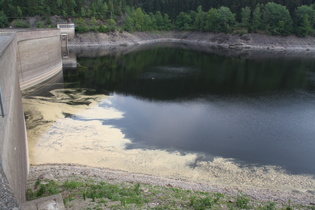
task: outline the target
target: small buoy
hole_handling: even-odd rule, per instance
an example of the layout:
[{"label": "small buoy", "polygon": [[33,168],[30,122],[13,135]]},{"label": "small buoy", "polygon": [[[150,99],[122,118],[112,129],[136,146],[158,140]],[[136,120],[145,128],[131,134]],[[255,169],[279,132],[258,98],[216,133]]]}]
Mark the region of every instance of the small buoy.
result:
[{"label": "small buoy", "polygon": [[151,79],[154,80],[154,78]]}]

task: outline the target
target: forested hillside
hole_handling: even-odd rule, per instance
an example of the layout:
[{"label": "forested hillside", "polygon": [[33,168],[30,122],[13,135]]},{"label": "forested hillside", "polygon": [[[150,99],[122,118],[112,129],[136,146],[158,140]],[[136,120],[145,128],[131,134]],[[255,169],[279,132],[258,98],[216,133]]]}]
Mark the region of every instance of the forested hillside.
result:
[{"label": "forested hillside", "polygon": [[[58,16],[60,20],[67,22],[75,22],[77,27],[78,32],[94,31],[105,32],[116,30],[137,31],[168,30],[203,31],[233,33],[245,33],[249,32],[266,33],[274,35],[286,35],[295,34],[299,36],[315,35],[315,0],[200,0],[0,0],[0,27],[48,27],[55,27],[56,19],[52,16]],[[37,17],[35,26],[30,23],[25,17]]]}]

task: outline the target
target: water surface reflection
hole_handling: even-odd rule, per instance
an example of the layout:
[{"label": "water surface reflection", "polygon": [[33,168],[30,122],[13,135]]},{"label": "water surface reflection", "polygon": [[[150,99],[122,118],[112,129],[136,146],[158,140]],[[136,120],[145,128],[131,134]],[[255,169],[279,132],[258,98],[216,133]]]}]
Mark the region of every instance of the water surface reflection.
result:
[{"label": "water surface reflection", "polygon": [[[32,104],[42,100],[42,106],[57,107],[58,117],[50,121],[51,125],[35,140],[34,163],[58,162],[63,163],[71,162],[135,172],[175,177],[200,182],[214,182],[227,184],[252,185],[264,187],[306,190],[315,186],[315,181],[311,176],[298,175],[290,176],[282,170],[292,173],[315,175],[315,166],[312,162],[315,158],[315,112],[314,77],[315,61],[311,59],[276,57],[272,58],[258,57],[227,56],[200,51],[193,51],[184,47],[155,46],[144,50],[117,54],[107,53],[103,56],[93,58],[85,56],[78,56],[78,69],[64,69],[64,89],[53,92],[54,98],[32,96],[25,102],[31,110]],[[42,109],[41,113],[43,120],[48,112]]]},{"label": "water surface reflection", "polygon": [[72,83],[68,87],[93,88],[99,92],[112,95],[110,105],[125,113],[123,119],[102,122],[114,126],[123,130],[127,137],[133,141],[127,148],[149,147],[197,152],[201,152],[211,155],[237,159],[250,164],[258,164],[277,165],[295,173],[308,173],[315,174],[315,168],[311,162],[315,157],[312,151],[315,147],[315,132],[313,128],[315,124],[314,93],[314,73],[315,61],[310,59],[278,57],[272,58],[259,57],[249,58],[211,54],[201,51],[192,51],[186,48],[174,47],[162,47],[156,46],[142,51],[138,51],[117,56],[111,55],[93,58],[83,57],[78,58],[81,66],[76,72],[70,71],[65,72],[66,81]]}]

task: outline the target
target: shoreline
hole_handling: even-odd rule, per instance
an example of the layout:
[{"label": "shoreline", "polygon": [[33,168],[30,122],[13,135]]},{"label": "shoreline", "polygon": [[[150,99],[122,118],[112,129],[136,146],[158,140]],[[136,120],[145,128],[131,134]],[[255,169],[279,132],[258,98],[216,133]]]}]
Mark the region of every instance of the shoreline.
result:
[{"label": "shoreline", "polygon": [[[27,118],[30,162],[35,165],[52,163],[57,164],[80,164],[92,167],[100,167],[126,171],[133,173],[164,177],[191,182],[243,188],[278,190],[291,193],[295,192],[311,196],[315,195],[315,182],[314,175],[308,174],[291,174],[280,168],[270,165],[257,166],[253,165],[242,165],[232,159],[219,157],[209,158],[197,153],[187,153],[183,154],[175,151],[138,149],[126,149],[126,145],[130,142],[119,129],[104,125],[99,121],[99,117],[106,119],[118,119],[123,116],[121,112],[113,109],[103,109],[95,105],[99,102],[107,103],[107,98],[101,95],[87,96],[84,90],[79,91],[68,89],[65,93],[62,88],[50,92],[54,96],[49,99],[44,97],[37,97],[23,100]],[[89,120],[86,121],[64,118],[63,113],[76,114],[80,112],[82,117]],[[66,103],[75,100],[79,104],[74,107]],[[89,106],[82,105],[89,101]]]},{"label": "shoreline", "polygon": [[206,47],[216,47],[229,50],[244,51],[253,51],[283,53],[301,53],[305,55],[315,55],[315,37],[307,37],[301,38],[294,36],[288,36],[284,37],[280,36],[274,36],[259,34],[253,34],[235,35],[219,33],[199,32],[141,32],[130,33],[126,32],[120,33],[121,32],[102,33],[88,32],[90,33],[78,34],[77,33],[74,39],[69,40],[69,48],[112,48],[117,47],[126,48],[139,45],[145,45],[159,43],[170,43],[193,44]]},{"label": "shoreline", "polygon": [[147,184],[155,186],[161,186],[173,188],[178,188],[186,190],[217,193],[222,193],[232,197],[237,196],[240,192],[248,195],[251,199],[262,202],[275,202],[281,204],[289,204],[287,203],[298,204],[308,206],[314,206],[315,194],[312,195],[300,192],[293,192],[271,189],[264,189],[251,187],[221,186],[223,185],[197,183],[185,181],[178,179],[173,179],[157,176],[110,169],[107,168],[93,167],[77,164],[42,164],[38,165],[30,165],[30,173],[28,179],[28,187],[32,187],[36,181],[44,177],[44,179],[61,181],[70,180],[74,178],[91,178],[94,180],[118,184],[125,182]]}]

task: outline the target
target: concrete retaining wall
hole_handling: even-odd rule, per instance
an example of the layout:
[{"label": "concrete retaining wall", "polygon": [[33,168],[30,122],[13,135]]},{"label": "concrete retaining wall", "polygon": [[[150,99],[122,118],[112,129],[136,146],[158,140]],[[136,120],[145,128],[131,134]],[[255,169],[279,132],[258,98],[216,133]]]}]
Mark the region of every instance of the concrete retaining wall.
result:
[{"label": "concrete retaining wall", "polygon": [[[5,116],[0,116],[0,196],[0,209],[9,209],[16,205],[23,203],[25,201],[26,183],[28,172],[28,168],[27,137],[22,102],[21,89],[25,89],[44,81],[57,74],[62,70],[62,65],[60,39],[60,34],[59,30],[43,30],[41,31],[28,31],[8,33],[8,32],[0,33],[0,80],[1,94],[4,102],[3,104]],[[11,189],[16,199],[8,194]],[[8,185],[10,189],[5,189]],[[18,204],[14,203],[14,199]]]}]

